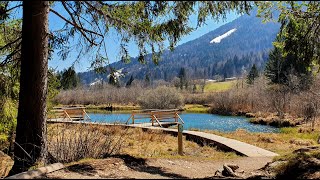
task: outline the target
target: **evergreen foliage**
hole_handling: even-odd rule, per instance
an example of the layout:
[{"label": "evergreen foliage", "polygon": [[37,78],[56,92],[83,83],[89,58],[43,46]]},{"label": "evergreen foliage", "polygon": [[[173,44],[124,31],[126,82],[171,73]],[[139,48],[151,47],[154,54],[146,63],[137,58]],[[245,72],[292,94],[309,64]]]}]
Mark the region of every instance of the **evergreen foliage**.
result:
[{"label": "evergreen foliage", "polygon": [[248,75],[247,76],[247,83],[250,84],[254,84],[255,79],[258,77],[259,77],[259,73],[257,69],[255,64],[252,64],[254,65],[250,68],[252,69],[250,70]]},{"label": "evergreen foliage", "polygon": [[131,76],[127,83],[126,82],[126,87],[130,87],[134,79],[132,75]]},{"label": "evergreen foliage", "polygon": [[63,71],[61,74],[61,80],[60,78],[61,83],[61,87],[66,90],[66,89],[70,89],[74,88],[78,86],[80,81],[78,76],[73,67],[69,67],[68,69]]},{"label": "evergreen foliage", "polygon": [[180,79],[180,83],[179,86],[182,91],[183,87],[184,86],[185,86],[187,82],[186,75],[186,71],[184,67],[183,66],[180,70],[178,77]]}]

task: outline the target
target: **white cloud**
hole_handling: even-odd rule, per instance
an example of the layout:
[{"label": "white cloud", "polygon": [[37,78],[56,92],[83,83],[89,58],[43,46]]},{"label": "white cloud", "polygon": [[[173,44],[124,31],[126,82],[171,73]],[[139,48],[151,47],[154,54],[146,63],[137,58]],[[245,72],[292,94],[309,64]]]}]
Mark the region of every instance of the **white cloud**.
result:
[{"label": "white cloud", "polygon": [[210,43],[220,43],[222,39],[226,38],[227,37],[237,30],[235,27],[234,29],[232,29],[222,35],[219,36],[210,41]]}]

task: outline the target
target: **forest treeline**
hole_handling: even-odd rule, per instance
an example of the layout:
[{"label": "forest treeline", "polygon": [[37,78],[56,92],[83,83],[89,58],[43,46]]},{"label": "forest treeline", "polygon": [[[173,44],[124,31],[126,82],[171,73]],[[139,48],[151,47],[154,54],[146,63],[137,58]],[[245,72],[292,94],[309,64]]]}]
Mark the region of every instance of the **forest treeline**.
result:
[{"label": "forest treeline", "polygon": [[[96,55],[92,60],[92,68],[96,71],[107,72],[108,59],[107,52],[101,53],[105,47],[105,34],[109,32],[110,28],[114,28],[120,36],[120,60],[117,64],[132,62],[126,65],[132,68],[123,72],[133,72],[133,69],[139,69],[138,63],[149,64],[140,70],[145,74],[139,75],[127,76],[128,80],[123,81],[127,87],[121,85],[117,79],[117,70],[122,68],[115,65],[108,70],[113,80],[107,82],[119,92],[119,88],[128,90],[136,77],[142,77],[143,86],[148,87],[156,75],[165,78],[165,72],[161,75],[155,71],[149,71],[151,67],[162,68],[174,74],[166,76],[170,80],[177,76],[179,85],[167,93],[175,97],[177,89],[181,90],[191,88],[191,93],[197,87],[192,85],[185,89],[188,77],[180,76],[181,69],[186,62],[195,66],[189,71],[186,67],[186,73],[202,76],[208,74],[223,73],[224,78],[238,74],[242,61],[250,62],[245,68],[249,74],[243,76],[248,78],[247,87],[259,89],[249,94],[254,98],[265,95],[253,93],[273,92],[268,100],[277,99],[270,104],[279,117],[284,117],[288,109],[288,97],[308,97],[304,110],[307,119],[314,119],[318,114],[318,93],[315,89],[316,76],[320,61],[319,57],[319,16],[320,6],[318,1],[300,2],[277,2],[217,1],[197,2],[193,1],[169,3],[165,1],[149,2],[150,1],[125,2],[120,5],[114,2],[86,1],[57,1],[53,2],[27,1],[15,3],[3,0],[0,4],[0,51],[1,55],[0,64],[0,109],[0,134],[1,148],[14,159],[14,165],[10,172],[11,175],[27,170],[37,164],[46,164],[48,160],[46,121],[47,112],[54,104],[54,99],[65,92],[61,89],[72,89],[77,87],[79,80],[74,70],[70,68],[59,74],[48,69],[48,62],[54,51],[58,51],[62,59],[66,59],[71,50],[69,41],[77,32],[81,36],[77,44],[80,49],[79,57],[86,53],[92,53]],[[232,9],[240,13],[248,13],[256,6],[258,6],[257,14],[265,20],[272,19],[274,10],[280,11],[276,19],[280,25],[280,30],[269,33],[269,37],[259,33],[268,28],[259,22],[256,26],[262,30],[257,33],[243,32],[246,28],[239,25],[246,26],[247,17],[238,22],[237,31],[219,44],[212,44],[208,47],[225,47],[216,49],[207,48],[209,44],[199,42],[196,46],[191,46],[192,42],[176,48],[176,53],[170,54],[168,49],[173,51],[180,39],[194,29],[187,24],[190,13],[198,12],[197,24],[200,28],[209,17],[217,21]],[[227,101],[227,99],[237,99],[240,95],[224,94],[220,100],[213,94],[212,108],[223,98],[222,108],[229,102],[233,106],[246,102],[241,98],[236,101]],[[66,24],[60,31],[51,32],[49,28],[49,12],[64,20]],[[138,45],[139,55],[135,60],[130,58],[127,47],[131,39]],[[219,30],[202,38],[203,42],[207,41],[235,27],[225,26]],[[12,13],[17,9],[23,10],[23,18],[17,18]],[[163,17],[169,14],[174,15],[166,21],[154,21],[155,18]],[[54,4],[59,4],[68,14],[64,17],[59,10],[55,8]],[[267,80],[266,86],[259,86],[259,77],[265,76]],[[211,59],[223,62],[222,66],[214,63]],[[181,98],[177,98],[173,103],[181,104]],[[169,47],[163,47],[167,39],[169,43]],[[152,54],[145,48],[150,46]],[[266,59],[268,59],[266,66],[262,68]],[[239,36],[248,36],[241,40]],[[270,44],[261,42],[274,42]],[[161,56],[166,57],[161,61]]]}]

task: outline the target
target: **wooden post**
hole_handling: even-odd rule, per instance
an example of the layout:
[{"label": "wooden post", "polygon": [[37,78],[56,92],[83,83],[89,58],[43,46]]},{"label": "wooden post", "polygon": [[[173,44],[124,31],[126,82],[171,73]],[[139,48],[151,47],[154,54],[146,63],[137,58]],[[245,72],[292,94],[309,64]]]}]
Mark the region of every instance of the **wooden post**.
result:
[{"label": "wooden post", "polygon": [[151,116],[152,126],[154,126],[154,118],[155,117]]},{"label": "wooden post", "polygon": [[174,114],[175,122],[178,122],[177,114],[176,110]]},{"label": "wooden post", "polygon": [[179,123],[178,126],[178,153],[179,155],[183,155],[183,148],[182,137],[183,125]]}]

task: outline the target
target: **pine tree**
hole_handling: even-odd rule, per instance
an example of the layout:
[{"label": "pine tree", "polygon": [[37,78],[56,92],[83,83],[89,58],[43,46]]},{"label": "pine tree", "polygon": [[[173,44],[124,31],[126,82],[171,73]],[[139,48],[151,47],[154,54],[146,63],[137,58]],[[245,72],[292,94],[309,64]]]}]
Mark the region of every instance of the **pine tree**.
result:
[{"label": "pine tree", "polygon": [[259,73],[257,69],[255,64],[252,65],[254,66],[252,66],[250,71],[247,77],[247,83],[250,84],[254,84],[254,80],[258,77],[259,77]]},{"label": "pine tree", "polygon": [[61,85],[63,89],[71,89],[77,87],[79,84],[79,78],[73,67],[71,67],[69,68],[62,73],[61,78]]},{"label": "pine tree", "polygon": [[131,76],[127,83],[126,82],[126,87],[130,87],[134,79],[132,75]]},{"label": "pine tree", "polygon": [[149,86],[151,81],[150,80],[149,74],[146,74],[145,79],[146,86]]},{"label": "pine tree", "polygon": [[182,90],[184,85],[186,84],[186,72],[184,67],[183,66],[180,70],[178,77],[180,78],[180,89]]},{"label": "pine tree", "polygon": [[273,83],[278,84],[286,84],[288,80],[288,72],[286,67],[287,67],[285,59],[282,56],[281,50],[279,48],[275,47],[274,49],[270,51],[269,55],[269,59],[266,65],[264,72],[265,76]]}]

